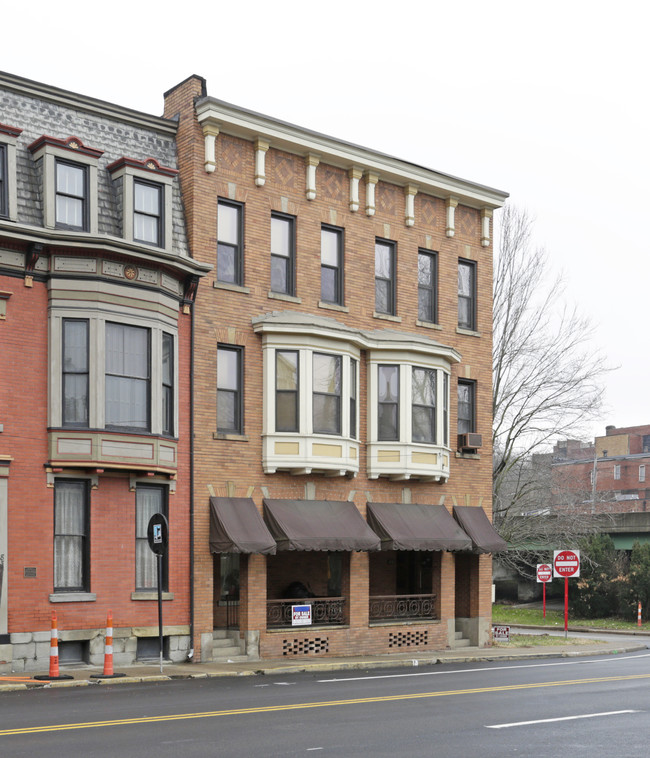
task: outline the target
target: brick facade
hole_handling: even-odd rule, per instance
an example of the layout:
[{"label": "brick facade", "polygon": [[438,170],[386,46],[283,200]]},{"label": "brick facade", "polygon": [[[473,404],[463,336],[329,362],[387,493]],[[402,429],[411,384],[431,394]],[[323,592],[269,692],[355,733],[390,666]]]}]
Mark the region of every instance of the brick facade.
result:
[{"label": "brick facade", "polygon": [[[6,124],[0,126],[0,145],[7,160],[2,187],[9,194],[8,213],[0,217],[0,557],[0,672],[48,670],[50,615],[56,611],[63,660],[78,658],[101,666],[107,613],[113,611],[115,665],[134,661],[144,638],[157,639],[158,616],[155,590],[136,592],[136,489],[154,484],[167,502],[171,537],[163,625],[170,657],[184,660],[190,647],[190,452],[189,448],[191,327],[190,302],[186,299],[187,281],[204,270],[189,257],[176,167],[175,124],[6,74],[0,75],[0,111]],[[145,329],[148,343],[148,427],[141,431],[104,425],[106,324]],[[54,586],[54,487],[72,480],[85,483],[88,495],[87,557],[82,590]],[[164,193],[162,226],[169,235],[157,245],[138,243],[127,235],[133,208],[125,208],[125,177],[117,181],[108,166],[126,156],[136,173]],[[88,381],[87,422],[68,423],[63,419],[63,321],[86,324],[88,338],[84,347]],[[49,198],[60,191],[59,184],[48,184],[45,162],[51,158],[84,170],[85,229],[65,228]],[[162,335],[172,337],[174,427],[171,434],[161,430]],[[48,146],[42,155],[36,146],[45,134]]]},{"label": "brick facade", "polygon": [[[316,156],[314,199],[308,199],[311,148],[299,146],[296,134],[315,139],[313,134],[284,124],[208,99],[204,80],[193,76],[165,94],[165,117],[178,119],[178,157],[190,246],[196,260],[214,266],[200,284],[195,313],[195,647],[197,658],[210,659],[213,626],[224,619],[214,599],[220,558],[209,551],[209,497],[251,497],[261,510],[263,497],[352,501],[365,518],[366,501],[481,506],[491,516],[491,390],[492,282],[491,209],[501,205],[506,195],[468,184],[457,192],[444,190],[440,174],[417,168],[421,181],[413,202],[413,226],[405,223],[406,187],[414,183],[409,165],[358,147],[358,211],[351,210],[350,182],[355,163],[332,159],[337,149],[354,153],[353,147],[323,137],[321,143],[332,153]],[[265,395],[263,381],[264,362],[262,338],[252,328],[252,320],[274,312],[333,319],[338,327],[429,339],[434,353],[438,342],[459,354],[461,361],[450,364],[449,477],[438,482],[368,477],[370,349],[359,351],[359,433],[358,474],[343,476],[280,471],[265,473],[263,454]],[[485,643],[489,635],[491,600],[490,556],[459,557],[449,553],[435,554],[432,584],[436,588],[437,620],[429,623],[369,625],[368,608],[369,587],[392,588],[388,576],[394,569],[394,554],[345,553],[344,577],[349,577],[345,628],[266,630],[266,600],[278,597],[288,581],[308,575],[315,595],[325,592],[324,555],[304,553],[280,553],[267,559],[259,555],[241,556],[240,570],[239,629],[251,652],[267,657],[308,654],[385,653],[396,647],[439,648],[452,643],[458,606],[471,621],[475,641]],[[220,434],[217,430],[217,345],[241,347],[244,363],[242,434]],[[239,203],[243,211],[243,281],[237,286],[217,280],[217,215],[219,198]],[[271,292],[270,221],[272,212],[295,217],[295,293],[289,297]],[[344,230],[344,297],[341,306],[321,301],[321,227],[325,225]],[[376,239],[390,240],[396,247],[395,316],[376,314],[373,278]],[[456,388],[458,378],[475,380],[476,431],[484,441],[476,455],[456,451]],[[436,251],[438,263],[438,323],[421,323],[418,314],[418,250]],[[476,262],[476,330],[458,330],[458,259]],[[367,174],[377,175],[374,215],[369,215]],[[448,206],[456,198],[454,236],[449,235]],[[226,113],[225,121],[204,119],[211,106]],[[264,145],[263,184],[259,179],[256,152]],[[489,233],[485,239],[486,208]]]}]

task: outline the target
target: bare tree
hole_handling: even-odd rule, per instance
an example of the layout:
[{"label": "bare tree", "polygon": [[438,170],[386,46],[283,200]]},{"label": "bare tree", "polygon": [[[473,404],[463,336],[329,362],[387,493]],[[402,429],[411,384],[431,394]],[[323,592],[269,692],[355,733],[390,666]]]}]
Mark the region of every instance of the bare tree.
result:
[{"label": "bare tree", "polygon": [[[532,220],[526,211],[506,205],[501,213],[500,244],[495,259],[494,287],[493,426],[494,463],[493,469],[494,520],[503,537],[508,539],[512,518],[521,521],[521,514],[545,510],[544,492],[551,483],[535,475],[531,463],[533,454],[543,451],[553,439],[579,436],[584,423],[598,416],[602,402],[602,379],[608,369],[602,356],[591,345],[592,327],[587,319],[563,303],[562,277],[549,278],[546,252],[532,245]],[[552,527],[545,519],[531,516],[527,531],[531,536],[536,530],[541,540],[546,529]]]}]

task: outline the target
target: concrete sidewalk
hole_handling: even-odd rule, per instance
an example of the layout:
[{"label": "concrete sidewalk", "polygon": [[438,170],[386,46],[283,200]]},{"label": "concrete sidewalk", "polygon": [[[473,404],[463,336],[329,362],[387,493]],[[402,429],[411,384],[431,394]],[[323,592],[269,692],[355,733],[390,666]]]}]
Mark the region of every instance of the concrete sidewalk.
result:
[{"label": "concrete sidewalk", "polygon": [[165,681],[181,678],[185,679],[263,675],[277,676],[302,672],[312,673],[386,669],[402,667],[430,666],[445,663],[458,664],[487,661],[614,655],[647,649],[647,645],[641,642],[637,644],[628,642],[617,645],[610,641],[598,641],[593,644],[581,645],[560,642],[551,646],[495,647],[480,648],[472,647],[425,652],[402,653],[390,655],[316,658],[312,657],[298,660],[292,658],[226,663],[163,663],[162,675],[158,662],[115,668],[115,672],[125,675],[114,678],[92,678],[102,674],[102,669],[90,666],[71,668],[61,665],[60,673],[72,678],[49,681],[31,679],[31,674],[21,674],[0,676],[0,692],[40,688],[54,688],[75,686],[110,685]]}]

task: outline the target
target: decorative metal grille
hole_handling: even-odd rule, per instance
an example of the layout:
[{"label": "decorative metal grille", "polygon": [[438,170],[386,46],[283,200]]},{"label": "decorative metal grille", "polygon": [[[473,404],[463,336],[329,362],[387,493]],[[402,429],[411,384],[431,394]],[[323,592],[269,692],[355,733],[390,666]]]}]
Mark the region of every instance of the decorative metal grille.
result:
[{"label": "decorative metal grille", "polygon": [[435,601],[436,595],[429,594],[425,595],[395,595],[373,596],[369,597],[369,614],[370,620],[414,619],[436,619]]},{"label": "decorative metal grille", "polygon": [[345,623],[345,597],[331,597],[329,598],[322,598],[267,600],[267,628],[292,627],[292,605],[311,605],[312,611],[312,625],[341,625]]}]

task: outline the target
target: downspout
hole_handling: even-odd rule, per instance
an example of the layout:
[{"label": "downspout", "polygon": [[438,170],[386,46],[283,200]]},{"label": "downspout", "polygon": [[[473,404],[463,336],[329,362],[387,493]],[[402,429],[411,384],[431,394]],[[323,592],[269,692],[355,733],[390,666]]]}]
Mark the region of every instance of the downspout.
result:
[{"label": "downspout", "polygon": [[189,626],[190,638],[190,649],[188,653],[188,660],[192,661],[194,657],[193,643],[194,639],[194,566],[194,351],[195,329],[195,300],[191,305],[190,367],[190,467],[189,506],[190,532],[189,536],[190,566],[189,578],[190,586],[190,622]]}]

